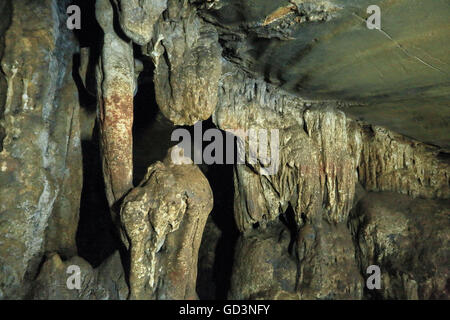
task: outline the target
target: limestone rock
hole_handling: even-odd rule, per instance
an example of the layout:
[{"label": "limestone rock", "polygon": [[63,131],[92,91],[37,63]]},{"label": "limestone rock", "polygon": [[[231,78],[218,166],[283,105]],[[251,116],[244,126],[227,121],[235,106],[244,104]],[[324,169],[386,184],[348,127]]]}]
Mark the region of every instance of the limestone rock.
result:
[{"label": "limestone rock", "polygon": [[169,150],[169,154],[164,162],[157,162],[149,167],[147,174],[141,184],[130,192],[124,200],[121,211],[121,220],[130,243],[129,249],[131,257],[130,278],[130,299],[194,299],[198,296],[195,291],[196,287],[198,252],[203,231],[207,218],[212,208],[212,192],[206,179],[196,165],[190,164],[179,165],[172,162],[171,155],[174,148]]},{"label": "limestone rock", "polygon": [[196,10],[188,2],[177,0],[168,0],[168,8],[164,18],[159,21],[155,28],[155,35],[151,43],[144,49],[144,53],[152,57],[155,65],[154,79],[157,103],[162,113],[176,125],[192,125],[201,120],[209,119],[217,104],[218,84],[221,72],[221,49],[218,43],[218,34],[214,27],[206,23],[196,15]]},{"label": "limestone rock", "polygon": [[108,201],[111,207],[132,188],[133,170],[132,153],[133,141],[132,136],[133,114],[133,99],[135,87],[135,76],[132,44],[121,38],[114,28],[114,9],[109,0],[98,0],[96,4],[96,18],[104,32],[102,51],[97,69],[98,117],[103,163],[103,170]]},{"label": "limestone rock", "polygon": [[[69,1],[49,0],[34,2],[20,1],[2,2],[1,6],[8,12],[8,5],[12,6],[11,24],[4,36],[5,44],[1,65],[6,81],[6,99],[0,97],[0,283],[0,298],[22,298],[29,288],[29,279],[34,277],[43,254],[47,250],[57,251],[61,254],[70,256],[76,253],[75,239],[82,183],[78,96],[72,77],[72,58],[77,49],[74,37],[66,27],[66,6]],[[0,35],[4,27],[4,17],[0,26]],[[0,78],[0,89],[4,83]]]},{"label": "limestone rock", "polygon": [[249,229],[256,222],[264,223],[277,218],[279,214],[284,212],[290,203],[293,207],[298,225],[302,225],[302,213],[310,220],[323,206],[326,210],[325,218],[332,223],[345,222],[352,207],[356,185],[358,181],[369,191],[394,191],[415,196],[445,198],[450,197],[449,178],[450,163],[439,158],[440,149],[423,144],[381,128],[364,124],[346,117],[337,107],[337,103],[308,101],[292,95],[270,85],[259,79],[251,79],[228,62],[222,79],[218,107],[212,119],[222,130],[266,130],[275,129],[279,131],[279,169],[274,175],[260,175],[260,163],[250,164],[248,160],[249,154],[249,138],[244,139],[247,165],[237,165],[235,172],[235,216],[239,229],[243,231]]},{"label": "limestone rock", "polygon": [[[62,261],[60,256],[56,254],[50,254],[48,258],[42,266],[39,275],[34,283],[32,298],[36,300],[123,300],[127,298],[128,294],[128,290],[119,254],[116,252],[97,268],[93,269],[90,264],[80,257],[76,256],[66,261]],[[77,269],[69,269],[75,267],[80,269],[80,289],[72,286],[77,284],[73,277],[77,274]]]},{"label": "limestone rock", "polygon": [[379,266],[381,270],[381,289],[368,291],[368,295],[374,298],[393,299],[449,299],[448,282],[450,261],[449,260],[449,232],[450,202],[446,200],[437,200],[415,199],[407,196],[390,193],[370,193],[358,203],[352,216],[351,225],[357,245],[361,271],[364,275],[368,266],[373,265]]},{"label": "limestone rock", "polygon": [[298,235],[296,248],[298,253],[299,265],[299,274],[297,291],[299,292],[301,299],[336,299],[341,300],[345,299],[360,300],[363,296],[364,280],[359,272],[355,257],[355,249],[349,229],[342,223],[336,224],[330,223],[323,219],[318,219],[300,228]]},{"label": "limestone rock", "polygon": [[120,24],[125,34],[137,44],[144,45],[150,41],[153,34],[153,27],[161,14],[167,7],[167,0],[114,0],[118,8]]},{"label": "limestone rock", "polygon": [[[212,119],[221,129],[235,132],[239,129],[244,131],[279,129],[279,170],[271,175],[263,175],[261,169],[264,165],[260,162],[250,163],[251,147],[249,137],[242,138],[245,149],[245,164],[236,164],[235,169],[235,220],[245,240],[245,235],[252,232],[255,225],[269,226],[291,207],[296,231],[297,271],[295,294],[302,299],[362,299],[364,282],[356,262],[356,250],[350,232],[345,224],[354,205],[359,182],[367,191],[392,191],[418,197],[445,199],[450,197],[449,181],[450,163],[439,157],[440,149],[423,144],[381,128],[364,124],[348,118],[338,109],[337,103],[308,101],[291,95],[258,79],[251,79],[230,64],[221,81],[220,102]],[[232,298],[250,298],[259,294],[265,298],[274,297],[273,293],[281,290],[274,285],[282,280],[272,280],[273,269],[270,265],[264,270],[265,264],[258,260],[262,256],[268,258],[270,254],[255,246],[255,256],[248,252],[246,245],[240,244],[237,249],[233,279]],[[445,266],[445,261],[441,260],[434,265]],[[374,241],[372,248],[377,247],[378,241]],[[246,252],[239,256],[240,251]],[[373,227],[375,231],[378,222]]]},{"label": "limestone rock", "polygon": [[262,230],[258,228],[253,230],[247,234],[241,235],[236,246],[236,252],[234,260],[229,298],[234,300],[237,299],[276,299],[286,295],[300,299],[296,293],[297,267],[295,256],[289,253],[291,237],[288,229],[279,222],[270,224],[266,229]]},{"label": "limestone rock", "polygon": [[196,288],[200,300],[217,298],[218,291],[218,278],[222,278],[223,274],[218,274],[217,269],[219,268],[218,263],[219,258],[216,254],[219,243],[222,236],[222,232],[214,222],[212,218],[212,212],[206,222],[202,237],[201,245],[199,249],[198,262],[198,272]]},{"label": "limestone rock", "polygon": [[[447,49],[449,1],[373,0],[355,1],[333,0],[0,0],[0,299],[251,299],[449,299],[449,267],[450,159],[448,127],[449,62]],[[216,161],[224,155],[227,163],[194,165],[171,140],[176,125],[190,126],[202,120],[208,129],[215,127],[236,135],[232,146],[229,133],[222,150],[215,149]],[[193,149],[196,156],[213,149],[204,143],[210,132],[195,126]],[[368,5],[379,5],[382,12],[381,30],[367,28]],[[365,282],[369,265],[381,267],[381,290],[371,290]],[[68,30],[68,5],[81,6],[81,30]],[[70,287],[75,284],[80,267],[80,288]],[[219,136],[215,136],[214,147],[221,147]]]},{"label": "limestone rock", "polygon": [[[445,0],[426,1],[394,0],[390,1],[376,0],[347,1],[342,0],[219,0],[220,5],[200,11],[204,19],[217,27],[225,59],[236,63],[255,78],[261,78],[285,90],[309,99],[347,102],[341,106],[345,113],[367,122],[442,148],[450,149],[450,140],[448,132],[448,120],[450,113],[448,106],[450,95],[448,76],[450,72],[450,55],[445,44],[450,35],[448,24],[449,1]],[[379,6],[381,13],[381,30],[367,28],[366,19],[372,15],[366,12],[371,5]]]},{"label": "limestone rock", "polygon": [[258,227],[242,234],[237,244],[230,293],[230,299],[285,299],[289,300],[312,299],[361,299],[363,295],[364,280],[361,275],[355,259],[355,250],[350,232],[344,224],[333,225],[317,216],[313,223],[307,223],[298,230],[294,225],[290,230],[277,221],[269,222],[265,228]]}]

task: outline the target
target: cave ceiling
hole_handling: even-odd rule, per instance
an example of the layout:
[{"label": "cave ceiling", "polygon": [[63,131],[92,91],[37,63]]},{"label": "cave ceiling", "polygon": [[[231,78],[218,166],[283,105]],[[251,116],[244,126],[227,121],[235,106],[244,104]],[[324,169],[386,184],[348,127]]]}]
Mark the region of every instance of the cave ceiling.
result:
[{"label": "cave ceiling", "polygon": [[[416,0],[332,0],[328,1],[220,0],[203,13],[204,19],[218,26],[225,56],[241,65],[248,71],[263,77],[268,81],[305,98],[315,100],[338,100],[344,111],[357,119],[381,126],[421,141],[448,149],[450,145],[448,129],[450,118],[450,59],[448,43],[450,39],[450,26],[449,22],[450,2],[445,0],[424,1]],[[368,6],[376,4],[381,8],[381,30],[367,28],[365,21],[370,15],[366,11]]]}]

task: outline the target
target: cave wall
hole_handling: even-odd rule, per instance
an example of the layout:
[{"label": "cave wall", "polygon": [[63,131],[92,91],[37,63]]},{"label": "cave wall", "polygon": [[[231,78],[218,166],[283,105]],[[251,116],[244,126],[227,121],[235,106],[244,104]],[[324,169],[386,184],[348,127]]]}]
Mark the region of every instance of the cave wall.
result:
[{"label": "cave wall", "polygon": [[[66,28],[67,6],[81,1],[7,1],[0,2],[0,299],[215,299],[448,299],[450,166],[446,139],[445,78],[445,58],[441,57],[442,15],[433,10],[412,39],[401,33],[402,27],[392,19],[406,7],[405,18],[413,10],[401,0],[388,2],[385,28],[407,47],[421,43],[425,31],[440,30],[422,44],[429,45],[441,72],[423,75],[427,69],[389,40],[364,38],[360,20],[348,17],[360,13],[366,2],[346,1],[307,1],[163,0],[153,1],[97,0],[82,9],[92,31],[72,32]],[[168,139],[175,128],[189,129],[200,120],[208,127],[234,133],[245,153],[244,162],[228,166],[196,164]],[[250,130],[277,130],[279,144],[274,164],[249,159],[253,148],[248,137],[235,132]],[[385,58],[393,65],[404,63],[405,73],[372,70],[373,64],[356,63],[348,50],[350,37],[364,62]],[[382,290],[366,290],[367,266],[379,265],[383,271]],[[73,264],[82,268],[82,288],[74,291],[66,288],[67,268]],[[425,130],[430,123],[429,111],[415,117],[431,104],[444,120],[429,132]],[[401,120],[402,106],[392,112],[398,102],[409,103],[412,111]],[[435,9],[445,12],[447,5],[439,0]],[[174,162],[174,152],[181,156],[184,164]],[[266,175],[269,165],[275,165],[276,171]]]},{"label": "cave wall", "polygon": [[27,277],[34,277],[45,251],[56,251],[68,257],[76,254],[75,235],[78,220],[79,200],[81,192],[81,149],[79,131],[79,107],[76,87],[72,79],[72,58],[78,47],[73,34],[65,27],[66,21],[65,7],[69,1],[46,1],[37,2],[19,1],[2,2],[3,11],[10,14],[10,25],[3,36],[4,48],[1,63],[2,72],[7,83],[6,94],[3,98],[1,118],[2,136],[0,184],[1,226],[0,256],[1,274],[1,297],[15,298],[23,296]]}]

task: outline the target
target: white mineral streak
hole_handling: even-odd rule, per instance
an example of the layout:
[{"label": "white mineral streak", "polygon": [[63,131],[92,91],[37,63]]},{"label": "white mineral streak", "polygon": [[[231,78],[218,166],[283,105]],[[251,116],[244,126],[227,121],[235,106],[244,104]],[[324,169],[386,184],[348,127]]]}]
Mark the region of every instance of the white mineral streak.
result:
[{"label": "white mineral streak", "polygon": [[195,298],[195,289],[197,256],[203,230],[207,218],[212,208],[212,192],[206,179],[198,168],[194,164],[182,165],[176,165],[171,161],[170,152],[164,163],[158,162],[149,167],[146,176],[139,186],[132,190],[124,200],[120,215],[128,238],[130,242],[131,261],[130,272],[130,299],[150,299],[171,298],[176,299]]}]

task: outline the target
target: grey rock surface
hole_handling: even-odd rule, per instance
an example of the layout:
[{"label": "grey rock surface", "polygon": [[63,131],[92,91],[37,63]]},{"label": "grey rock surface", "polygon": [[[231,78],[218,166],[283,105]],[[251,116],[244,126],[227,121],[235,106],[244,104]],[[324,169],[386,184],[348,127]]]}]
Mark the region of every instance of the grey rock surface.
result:
[{"label": "grey rock surface", "polygon": [[130,192],[123,201],[121,212],[121,220],[130,243],[129,247],[131,260],[130,271],[130,299],[197,299],[196,286],[198,252],[205,224],[213,205],[212,192],[208,182],[198,167],[193,164],[186,164],[180,165],[173,162],[172,152],[176,152],[178,146],[170,149],[164,162],[157,162],[149,167],[146,175],[141,184]]},{"label": "grey rock surface", "polygon": [[[54,253],[49,255],[47,259],[43,264],[39,274],[33,285],[32,294],[32,299],[39,300],[125,300],[128,296],[128,290],[121,262],[119,253],[116,252],[102,263],[99,267],[95,269],[87,262],[83,258],[76,256],[66,261],[62,261],[60,256]],[[80,285],[77,289],[75,280],[71,277],[75,275],[77,270],[69,268],[74,267],[79,268]]]},{"label": "grey rock surface", "polygon": [[157,103],[162,113],[176,125],[192,125],[199,121],[208,119],[217,105],[218,83],[221,72],[221,48],[218,42],[218,35],[216,29],[197,16],[196,9],[186,1],[174,0],[169,0],[165,17],[161,18],[155,27],[155,36],[143,53],[152,57],[155,67],[154,79]]},{"label": "grey rock surface", "polygon": [[[449,1],[389,0],[61,0],[1,0],[0,5],[0,299],[62,299],[66,300],[181,299],[449,299],[450,162],[448,21]],[[189,145],[196,155],[212,149],[203,133],[215,128],[214,145],[234,134],[235,141],[215,150],[216,161],[223,154],[227,164],[194,163],[180,148]],[[68,5],[81,5],[81,31],[67,29]],[[367,6],[378,5],[381,10],[381,30],[366,28]],[[381,287],[373,291],[366,284],[368,266],[380,267]],[[183,144],[173,140],[176,126],[184,126]],[[75,281],[79,267],[79,288],[71,288]],[[194,124],[202,120],[201,137]]]},{"label": "grey rock surface", "polygon": [[378,265],[381,270],[381,289],[369,292],[372,297],[386,299],[406,299],[410,300],[425,299],[449,299],[448,277],[449,273],[449,240],[450,236],[448,231],[450,208],[449,200],[412,199],[409,197],[392,193],[370,193],[361,199],[355,209],[350,223],[354,237],[357,243],[359,262],[363,275],[369,265]]},{"label": "grey rock surface", "polygon": [[[73,54],[78,50],[73,35],[66,27],[65,8],[69,1],[55,1],[48,0],[38,2],[18,1],[2,2],[2,7],[12,7],[11,24],[4,35],[5,43],[1,65],[6,82],[6,97],[1,98],[0,131],[0,214],[0,298],[20,298],[26,293],[28,282],[34,275],[45,251],[50,250],[69,256],[76,253],[75,236],[78,220],[82,178],[78,95],[71,76]],[[4,26],[2,18],[1,31]]]},{"label": "grey rock surface", "polygon": [[[448,149],[450,145],[448,130],[450,110],[448,106],[450,63],[446,42],[449,36],[448,19],[450,4],[445,0],[430,1],[408,0],[383,1],[379,0],[301,0],[297,1],[277,0],[220,0],[220,6],[202,10],[203,17],[218,27],[220,40],[227,58],[237,63],[249,72],[289,91],[309,99],[343,101],[347,103],[342,108],[347,114],[375,125],[380,125],[401,134]],[[381,12],[381,30],[367,28],[365,20],[372,14],[366,12],[370,5],[378,5]]]},{"label": "grey rock surface", "polygon": [[115,3],[118,9],[117,11],[119,15],[120,24],[125,34],[136,43],[140,45],[145,45],[150,41],[153,34],[153,27],[156,22],[162,13],[167,7],[167,0],[114,0]]}]

